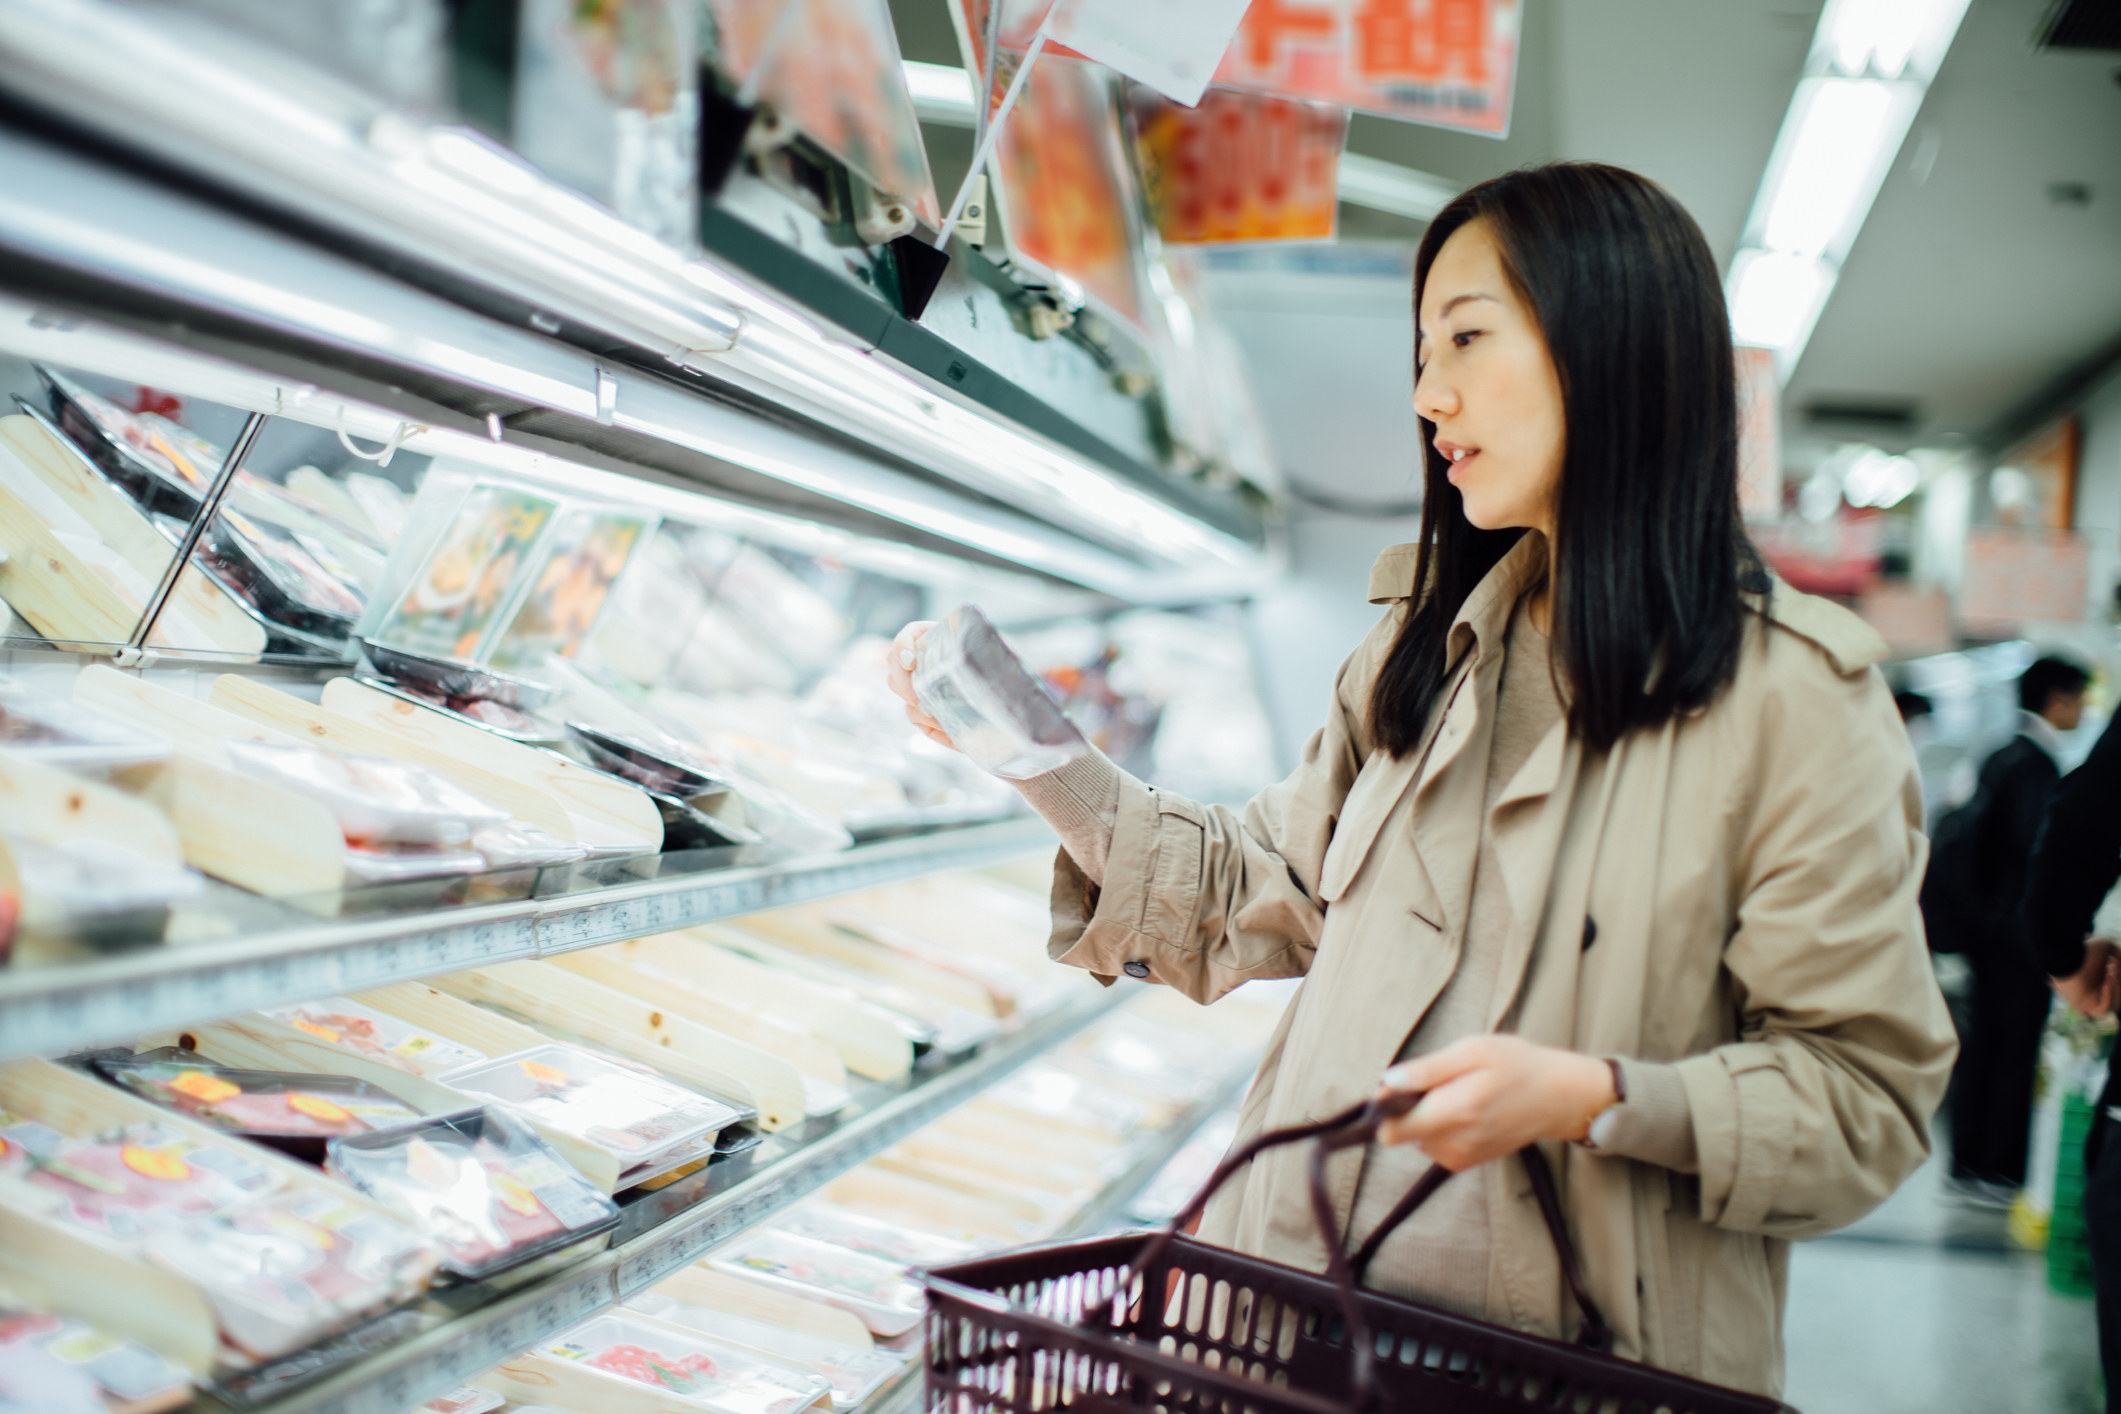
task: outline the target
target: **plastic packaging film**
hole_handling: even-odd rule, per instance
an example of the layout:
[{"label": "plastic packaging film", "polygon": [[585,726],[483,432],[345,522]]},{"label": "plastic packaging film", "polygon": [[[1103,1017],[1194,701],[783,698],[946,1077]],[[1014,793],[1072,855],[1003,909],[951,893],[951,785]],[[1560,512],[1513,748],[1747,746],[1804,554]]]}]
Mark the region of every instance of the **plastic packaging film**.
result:
[{"label": "plastic packaging film", "polygon": [[968,604],[929,630],[921,641],[912,680],[921,704],[963,753],[994,775],[1019,780],[1050,772],[1090,752],[1090,744],[977,608]]}]

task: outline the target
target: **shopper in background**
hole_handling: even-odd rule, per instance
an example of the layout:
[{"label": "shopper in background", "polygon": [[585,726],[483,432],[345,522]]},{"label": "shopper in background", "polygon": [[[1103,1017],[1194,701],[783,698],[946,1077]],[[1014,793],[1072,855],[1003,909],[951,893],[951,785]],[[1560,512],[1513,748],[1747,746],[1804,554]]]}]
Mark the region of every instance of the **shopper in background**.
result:
[{"label": "shopper in background", "polygon": [[[1779,1390],[1788,1240],[1830,1231],[1868,1212],[1923,1160],[1955,1044],[1915,907],[1924,853],[1915,762],[1882,674],[1883,641],[1850,613],[1771,581],[1738,520],[1734,359],[1717,267],[1695,222],[1658,186],[1612,167],[1568,163],[1516,172],[1465,192],[1430,224],[1416,256],[1417,381],[1426,487],[1421,540],[1377,561],[1370,595],[1391,608],[1338,675],[1330,715],[1289,777],[1236,812],[1156,791],[1094,753],[1020,787],[1059,832],[1053,955],[1103,976],[1153,977],[1207,1003],[1252,978],[1305,976],[1244,1106],[1239,1138],[1328,1114],[1385,1088],[1427,1093],[1381,1144],[1336,1155],[1327,1171],[1339,1228],[1359,1243],[1434,1161],[1462,1174],[1384,1244],[1367,1278],[1378,1289],[1553,1337],[1575,1332],[1555,1249],[1515,1163],[1498,1163],[1533,1141],[1555,1146],[1570,1225],[1621,1355],[1751,1391]],[[1264,1154],[1209,1207],[1203,1239],[1318,1271],[1326,1265],[1299,1147]],[[903,632],[894,685],[927,729],[905,670],[923,626]]]},{"label": "shopper in background", "polygon": [[[2024,938],[2064,1002],[2088,1016],[2112,1012],[2121,998],[2121,969],[2112,940],[2088,937],[2100,905],[2121,876],[2121,713],[2116,714],[2086,760],[2055,789],[2036,840],[2027,871],[2023,910]],[[2109,1414],[2121,1414],[2121,1144],[2111,1137],[2121,1119],[2121,1067],[2111,1067],[2085,1147],[2083,1204],[2095,1285],[2100,1347]]]},{"label": "shopper in background", "polygon": [[1970,968],[1969,1023],[1955,1072],[1950,1109],[1953,1189],[1981,1206],[2008,1208],[2025,1182],[2038,1053],[2052,997],[2046,975],[2026,946],[2021,907],[2033,844],[2060,776],[2061,733],[2074,730],[2081,719],[2088,672],[2061,658],[2042,657],[2018,679],[2019,725],[2013,738],[1984,761],[1974,796],[1938,826],[1934,866],[1924,892],[1929,913],[1938,913],[1938,900],[1961,917],[1936,926],[1954,926]]}]

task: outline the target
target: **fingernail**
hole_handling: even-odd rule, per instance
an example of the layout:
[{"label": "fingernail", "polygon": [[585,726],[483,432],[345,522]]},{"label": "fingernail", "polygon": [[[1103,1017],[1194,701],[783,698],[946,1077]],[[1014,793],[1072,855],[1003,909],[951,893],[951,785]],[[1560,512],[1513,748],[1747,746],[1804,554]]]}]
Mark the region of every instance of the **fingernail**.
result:
[{"label": "fingernail", "polygon": [[1407,1084],[1411,1077],[1413,1067],[1405,1065],[1395,1065],[1382,1072],[1381,1083],[1388,1087],[1395,1087]]},{"label": "fingernail", "polygon": [[899,659],[901,667],[910,671],[916,666],[917,658],[915,650],[908,648],[902,648],[899,652]]}]

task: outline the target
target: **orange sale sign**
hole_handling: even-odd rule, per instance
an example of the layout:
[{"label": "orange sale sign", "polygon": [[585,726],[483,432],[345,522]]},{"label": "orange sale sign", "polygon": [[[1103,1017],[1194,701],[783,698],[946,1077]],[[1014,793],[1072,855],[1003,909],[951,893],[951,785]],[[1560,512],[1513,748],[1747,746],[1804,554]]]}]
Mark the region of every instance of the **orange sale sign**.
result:
[{"label": "orange sale sign", "polygon": [[1512,100],[1521,0],[1254,0],[1214,79],[1218,84],[1305,98],[1419,122],[1500,136],[1507,134]]},{"label": "orange sale sign", "polygon": [[1181,107],[1144,88],[1130,89],[1129,110],[1147,204],[1161,236],[1166,242],[1191,244],[1272,240],[1329,239],[1336,230],[1338,165],[1348,121],[1345,110],[1333,106],[1227,89],[1209,89],[1196,109]]}]

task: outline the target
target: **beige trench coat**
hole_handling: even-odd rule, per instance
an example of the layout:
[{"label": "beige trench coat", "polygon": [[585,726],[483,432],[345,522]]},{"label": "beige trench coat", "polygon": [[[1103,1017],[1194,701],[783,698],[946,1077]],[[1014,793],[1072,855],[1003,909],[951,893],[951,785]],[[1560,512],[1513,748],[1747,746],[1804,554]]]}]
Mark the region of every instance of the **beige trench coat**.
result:
[{"label": "beige trench coat", "polygon": [[[1549,1145],[1593,1295],[1615,1328],[1617,1354],[1741,1389],[1779,1394],[1789,1241],[1842,1227],[1877,1206],[1928,1154],[1927,1121],[1942,1095],[1957,1042],[1929,964],[1915,899],[1926,855],[1913,753],[1879,671],[1884,643],[1854,615],[1778,584],[1763,612],[1756,604],[1734,681],[1711,706],[1592,754],[1556,725],[1498,799],[1491,824],[1514,915],[1489,1026],[1589,1054],[1678,1063],[1698,1141],[1698,1177],[1568,1145]],[[1366,1096],[1457,966],[1456,928],[1470,897],[1485,771],[1450,767],[1485,760],[1507,617],[1545,550],[1528,534],[1471,595],[1451,633],[1455,672],[1428,727],[1431,749],[1400,759],[1373,752],[1365,723],[1369,688],[1407,610],[1415,547],[1389,549],[1372,570],[1371,601],[1394,605],[1339,673],[1333,711],[1292,774],[1237,813],[1126,782],[1102,889],[1092,888],[1063,851],[1056,868],[1054,957],[1110,977],[1134,960],[1202,1003],[1254,978],[1304,976],[1245,1101],[1239,1137],[1324,1116]],[[1558,1338],[1574,1330],[1557,1261],[1518,1164],[1491,1191],[1489,1320]],[[1208,1210],[1203,1238],[1276,1261],[1323,1270],[1299,1149],[1262,1155]],[[1341,1154],[1329,1173],[1344,1232],[1364,1160],[1359,1149]],[[1383,823],[1411,789],[1411,829],[1380,839]]]}]

